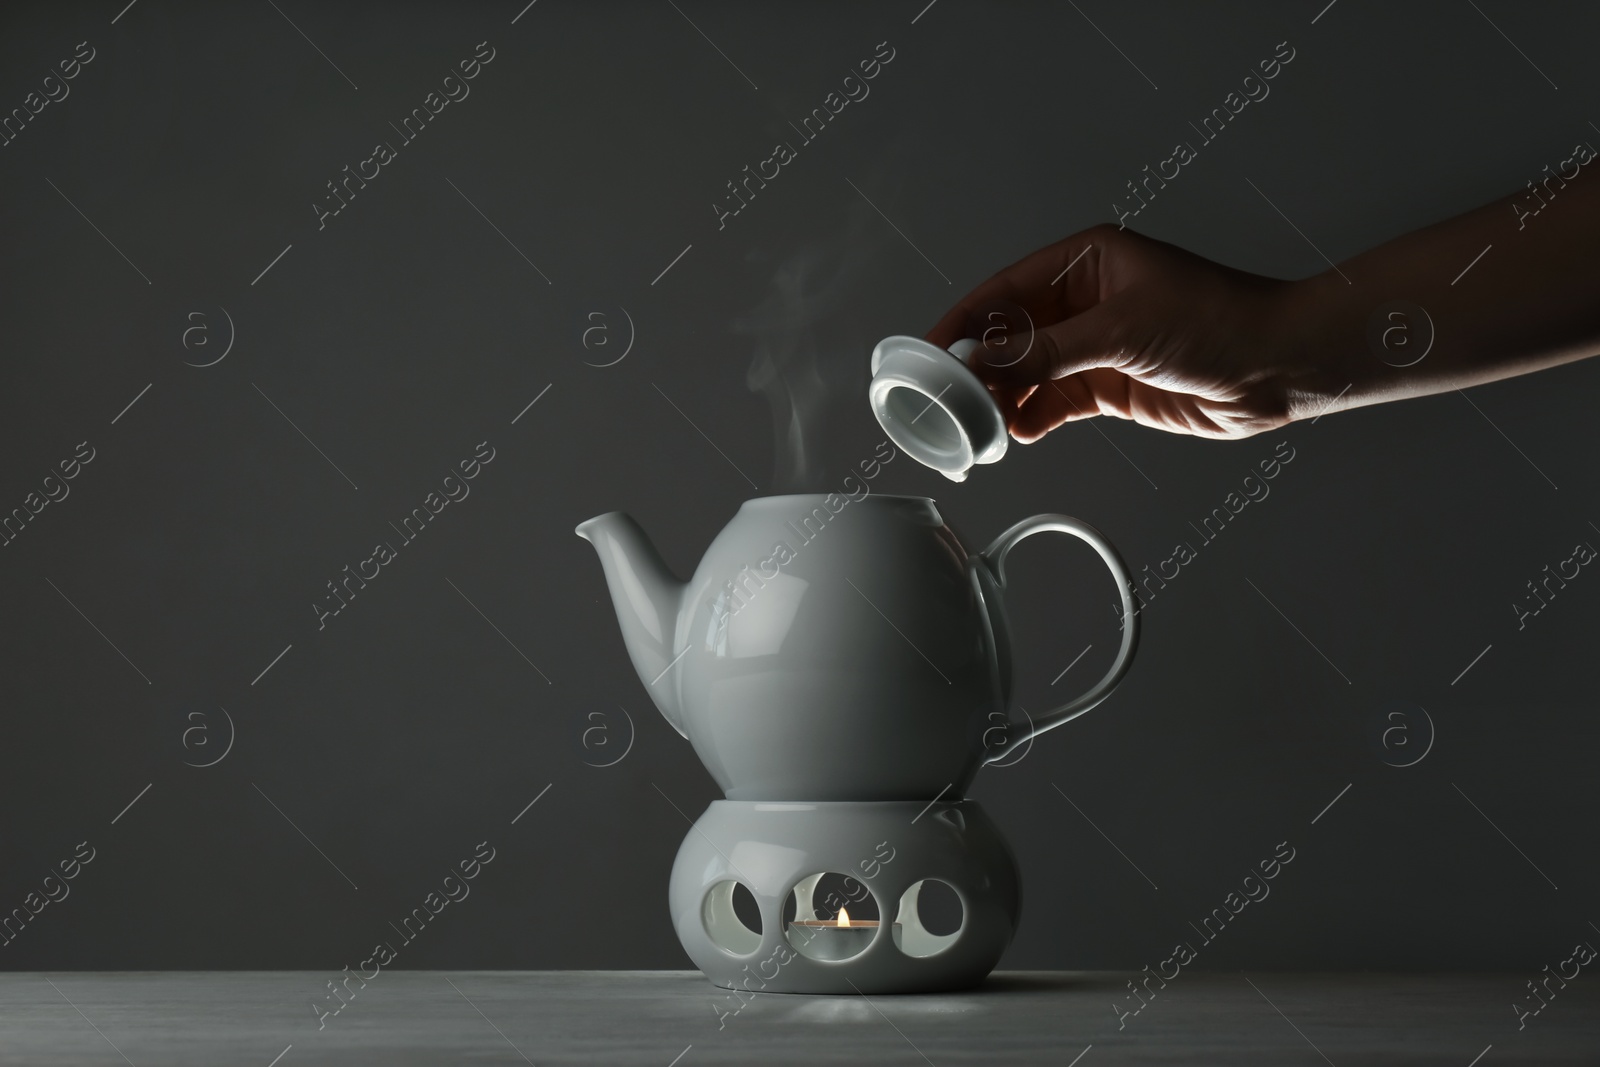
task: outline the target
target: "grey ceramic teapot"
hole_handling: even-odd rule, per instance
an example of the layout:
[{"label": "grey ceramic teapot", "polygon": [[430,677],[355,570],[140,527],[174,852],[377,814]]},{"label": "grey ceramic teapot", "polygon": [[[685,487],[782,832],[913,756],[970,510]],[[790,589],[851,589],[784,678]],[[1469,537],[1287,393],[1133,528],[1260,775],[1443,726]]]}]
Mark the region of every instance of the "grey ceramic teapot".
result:
[{"label": "grey ceramic teapot", "polygon": [[[1127,671],[1137,643],[1138,618],[1130,576],[1113,546],[1092,527],[1066,515],[1038,515],[1015,524],[981,552],[974,552],[944,521],[932,499],[867,493],[776,496],[748,500],[712,543],[689,582],[677,580],[635,520],[617,511],[591,518],[576,529],[599,553],[632,664],[663,715],[686,738],[730,800],[906,800],[961,797],[979,767],[1015,752],[1022,743],[1087,711],[1105,699]],[[1009,717],[1012,659],[1003,597],[1006,554],[1021,539],[1046,530],[1071,534],[1092,546],[1113,573],[1122,601],[1122,634],[1114,664],[1087,692],[1049,712],[1019,722]]]}]

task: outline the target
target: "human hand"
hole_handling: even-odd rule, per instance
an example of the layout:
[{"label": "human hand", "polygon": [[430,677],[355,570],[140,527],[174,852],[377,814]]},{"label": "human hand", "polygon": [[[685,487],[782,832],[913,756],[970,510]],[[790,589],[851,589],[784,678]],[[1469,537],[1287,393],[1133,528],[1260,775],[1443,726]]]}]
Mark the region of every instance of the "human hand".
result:
[{"label": "human hand", "polygon": [[1168,244],[1103,224],[1034,252],[977,287],[944,316],[926,339],[945,348],[965,336],[982,337],[984,344],[969,357],[969,366],[996,396],[1013,438],[1028,444],[1068,421],[1108,414],[1171,432],[1226,439],[1242,438],[1280,426],[1324,403],[1329,377],[1309,362],[1292,326],[1297,288],[1314,284],[1288,282],[1227,268]]}]

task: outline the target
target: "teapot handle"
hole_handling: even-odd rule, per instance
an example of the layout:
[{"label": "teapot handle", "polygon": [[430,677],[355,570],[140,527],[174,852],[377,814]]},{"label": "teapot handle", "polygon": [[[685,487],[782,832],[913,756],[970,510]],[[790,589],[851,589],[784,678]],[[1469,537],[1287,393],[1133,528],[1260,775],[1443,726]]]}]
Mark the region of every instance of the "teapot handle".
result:
[{"label": "teapot handle", "polygon": [[1025,733],[983,762],[988,763],[1008,756],[1017,746],[1090,710],[1104,700],[1123,678],[1131,663],[1138,639],[1139,619],[1132,580],[1118,552],[1099,531],[1075,518],[1060,514],[1044,514],[1021,520],[1006,531],[978,555],[992,573],[996,590],[1003,594],[1006,587],[1004,567],[1007,554],[1018,542],[1038,532],[1060,532],[1070,534],[1088,543],[1106,563],[1117,583],[1122,603],[1122,638],[1115,660],[1104,676],[1082,695],[1028,721]]}]

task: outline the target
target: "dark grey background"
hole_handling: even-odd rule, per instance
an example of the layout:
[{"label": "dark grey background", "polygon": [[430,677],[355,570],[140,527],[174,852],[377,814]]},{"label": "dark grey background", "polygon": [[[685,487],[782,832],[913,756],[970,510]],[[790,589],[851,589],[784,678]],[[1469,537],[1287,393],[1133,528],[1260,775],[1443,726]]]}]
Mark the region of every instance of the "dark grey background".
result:
[{"label": "dark grey background", "polygon": [[[398,962],[447,967],[665,967],[686,965],[665,913],[666,878],[686,820],[717,795],[689,748],[651,709],[627,662],[595,559],[571,527],[599,510],[630,510],[682,573],[747,496],[831,487],[881,439],[865,404],[866,354],[881,335],[924,331],[965,290],[1032,248],[1111,217],[1111,202],[1283,40],[1298,56],[1138,220],[1135,228],[1251,271],[1302,278],[1338,259],[1521,186],[1597,134],[1596,9],[1587,5],[1326,3],[933,5],[535,4],[401,5],[137,2],[6,6],[0,40],[0,107],[12,108],[85,38],[99,54],[0,156],[8,386],[0,396],[0,510],[9,510],[85,438],[98,456],[0,557],[7,715],[0,751],[0,911],[14,908],[84,839],[96,860],[0,954],[6,968],[329,967],[354,964],[483,839],[498,856]],[[1281,840],[1299,851],[1272,891],[1200,954],[1205,968],[1526,968],[1556,961],[1600,919],[1594,821],[1596,579],[1586,572],[1519,633],[1509,604],[1539,572],[1597,533],[1593,361],[1477,390],[1333,416],[1238,444],[1192,440],[1110,421],[1070,426],[956,487],[900,457],[877,482],[884,491],[934,495],[954,525],[980,545],[1024,514],[1064,510],[1102,527],[1136,568],[1159,560],[1281,440],[1296,450],[1281,476],[1147,608],[1140,659],[1113,700],[973,788],[1012,838],[1028,885],[1024,923],[1005,966],[1137,968],[1160,959]],[[1020,702],[1034,710],[1105,667],[1116,635],[1110,584],[1087,553],[1040,539],[1014,556]],[[483,39],[498,52],[471,87],[320,233],[310,204]],[[895,60],[757,200],[719,232],[711,202],[884,39]],[[319,633],[311,603],[485,439],[498,458],[364,593]],[[1437,732],[1426,759],[1404,770],[1375,739],[1399,706],[1420,752],[1425,708]],[[591,311],[608,316],[610,348],[583,347]],[[184,349],[190,312],[204,313],[213,346]]]}]

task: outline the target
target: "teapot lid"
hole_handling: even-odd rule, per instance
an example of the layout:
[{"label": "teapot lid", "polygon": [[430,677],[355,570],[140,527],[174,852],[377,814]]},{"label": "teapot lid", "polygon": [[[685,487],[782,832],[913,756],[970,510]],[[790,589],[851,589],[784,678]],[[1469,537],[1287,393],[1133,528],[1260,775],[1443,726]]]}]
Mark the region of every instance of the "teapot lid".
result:
[{"label": "teapot lid", "polygon": [[966,365],[965,359],[979,346],[976,340],[962,339],[948,350],[916,337],[898,335],[882,339],[873,350],[871,362],[872,378],[868,392],[873,413],[888,436],[904,453],[955,481],[964,481],[971,466],[999,461],[1007,449],[1007,434],[1003,416],[993,396]]}]

